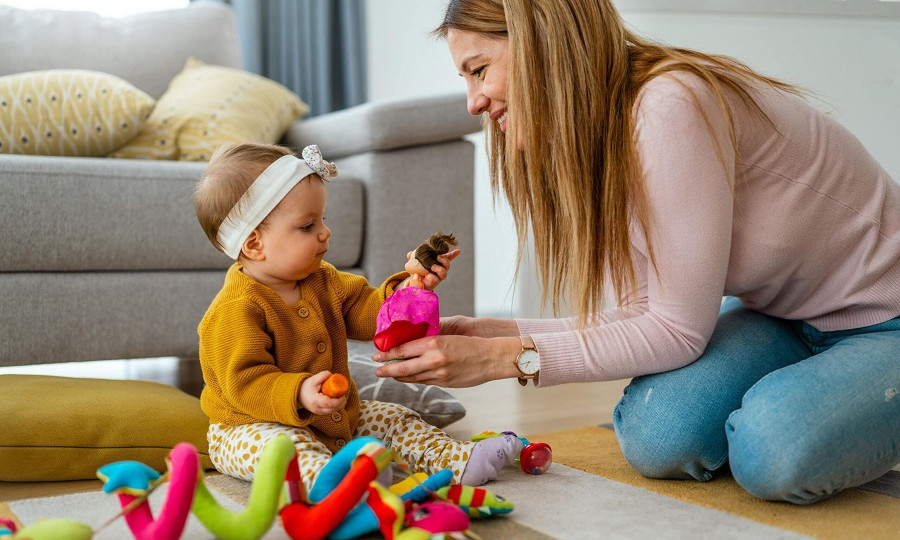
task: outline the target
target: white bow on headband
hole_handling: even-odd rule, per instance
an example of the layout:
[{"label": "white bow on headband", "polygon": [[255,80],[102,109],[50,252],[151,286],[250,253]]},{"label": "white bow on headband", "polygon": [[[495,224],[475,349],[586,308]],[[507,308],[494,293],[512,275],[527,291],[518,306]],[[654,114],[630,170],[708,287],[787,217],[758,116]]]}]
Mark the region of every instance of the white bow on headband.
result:
[{"label": "white bow on headband", "polygon": [[280,158],[267,167],[254,181],[230,211],[218,230],[217,239],[227,255],[236,260],[240,254],[243,243],[250,234],[265,218],[296,184],[312,173],[321,177],[323,181],[328,181],[339,174],[336,165],[324,159],[317,145],[309,145],[302,150],[302,160],[293,155],[287,155]]}]

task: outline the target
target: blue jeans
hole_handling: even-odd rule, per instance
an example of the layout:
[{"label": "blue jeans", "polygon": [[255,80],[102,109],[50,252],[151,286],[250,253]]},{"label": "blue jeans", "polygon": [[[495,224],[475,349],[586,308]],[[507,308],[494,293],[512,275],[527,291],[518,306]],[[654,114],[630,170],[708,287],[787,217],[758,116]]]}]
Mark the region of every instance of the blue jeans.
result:
[{"label": "blue jeans", "polygon": [[775,318],[747,309],[734,297],[724,302],[716,328],[702,357],[682,369],[634,378],[614,411],[614,428],[626,460],[645,477],[708,480],[727,462],[736,481],[755,497],[807,505],[882,476],[900,461],[900,317],[865,328],[822,333],[806,323]]}]

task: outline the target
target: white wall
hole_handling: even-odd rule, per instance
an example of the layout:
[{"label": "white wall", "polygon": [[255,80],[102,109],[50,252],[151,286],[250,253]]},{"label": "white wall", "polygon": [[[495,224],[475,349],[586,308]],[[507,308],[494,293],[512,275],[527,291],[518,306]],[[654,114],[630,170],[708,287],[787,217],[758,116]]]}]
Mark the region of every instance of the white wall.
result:
[{"label": "white wall", "polygon": [[[759,5],[773,3],[759,0],[729,4],[755,4],[757,11],[724,11],[716,13],[654,9],[653,4],[669,4],[663,1],[621,0],[623,14],[634,29],[645,35],[677,45],[734,56],[761,72],[814,91],[825,101],[819,107],[828,110],[857,136],[896,180],[900,181],[900,41],[900,5],[867,1],[834,2],[826,0],[795,2],[794,10],[782,9],[780,13],[768,12]],[[844,4],[843,11],[827,17],[815,12],[815,4]],[[648,7],[626,10],[628,4]],[[679,4],[692,4],[682,0]]]},{"label": "white wall", "polygon": [[[368,45],[367,55],[369,100],[440,94],[454,91],[465,92],[465,86],[454,66],[445,42],[430,36],[430,32],[441,22],[446,0],[366,0]],[[482,132],[469,137],[476,145],[475,225],[476,243],[473,251],[472,246],[461,246],[463,256],[475,258],[476,275],[475,308],[478,315],[512,316],[517,310],[513,305],[513,269],[516,253],[516,241],[512,220],[505,203],[499,204],[495,212],[491,199]]]},{"label": "white wall", "polygon": [[[855,133],[895,179],[900,181],[900,3],[860,0],[621,0],[616,3],[628,23],[638,32],[676,45],[735,56],[759,71],[815,91],[839,120]],[[428,36],[441,19],[446,0],[367,0],[369,95],[371,100],[441,93],[465,89],[454,68],[445,44]],[[524,272],[514,294],[510,287],[515,256],[515,237],[512,222],[504,202],[495,210],[492,206],[480,136],[474,139],[478,142],[476,170],[476,311],[479,315],[538,316],[534,281],[529,272]]]}]

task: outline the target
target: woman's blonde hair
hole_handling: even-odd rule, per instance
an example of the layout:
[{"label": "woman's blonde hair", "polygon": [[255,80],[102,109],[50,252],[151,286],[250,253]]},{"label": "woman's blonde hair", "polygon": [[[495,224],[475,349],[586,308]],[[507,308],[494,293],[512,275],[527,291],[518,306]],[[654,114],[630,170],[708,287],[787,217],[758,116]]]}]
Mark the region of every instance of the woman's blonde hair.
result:
[{"label": "woman's blonde hair", "polygon": [[[735,92],[754,114],[765,116],[745,88],[748,79],[761,81],[795,93],[791,86],[757,74],[736,59],[653,43],[629,31],[610,0],[451,0],[435,35],[445,37],[451,29],[478,33],[490,38],[509,39],[507,136],[488,119],[484,119],[492,188],[495,199],[502,190],[511,207],[519,244],[518,271],[530,229],[533,233],[536,263],[542,288],[542,307],[550,297],[555,315],[566,292],[569,307],[583,328],[591,314],[602,309],[605,298],[604,284],[609,279],[619,305],[635,299],[636,280],[629,229],[632,216],[647,236],[651,265],[657,265],[652,249],[648,199],[633,138],[632,109],[640,88],[655,76],[676,71],[690,72],[708,83],[718,98],[719,107],[730,128],[731,144],[737,148],[731,113],[725,98],[726,90]],[[525,147],[517,148],[516,135]]]},{"label": "woman's blonde hair", "polygon": [[238,143],[220,146],[212,156],[206,171],[195,187],[194,202],[195,212],[202,228],[213,245],[222,252],[223,248],[217,238],[220,226],[256,178],[270,165],[280,158],[292,153],[288,148],[275,145],[266,145],[251,143]]}]

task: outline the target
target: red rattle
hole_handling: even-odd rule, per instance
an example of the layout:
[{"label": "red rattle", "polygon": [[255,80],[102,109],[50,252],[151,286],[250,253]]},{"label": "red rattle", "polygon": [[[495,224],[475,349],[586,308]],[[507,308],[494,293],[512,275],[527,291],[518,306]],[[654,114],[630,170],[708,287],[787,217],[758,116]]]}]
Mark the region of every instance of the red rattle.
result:
[{"label": "red rattle", "polygon": [[552,450],[548,443],[541,442],[528,442],[520,453],[520,466],[523,471],[529,474],[538,475],[542,474],[548,470],[552,463]]}]

